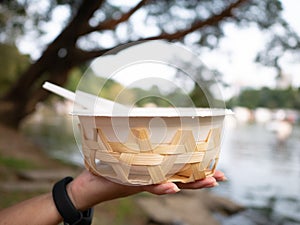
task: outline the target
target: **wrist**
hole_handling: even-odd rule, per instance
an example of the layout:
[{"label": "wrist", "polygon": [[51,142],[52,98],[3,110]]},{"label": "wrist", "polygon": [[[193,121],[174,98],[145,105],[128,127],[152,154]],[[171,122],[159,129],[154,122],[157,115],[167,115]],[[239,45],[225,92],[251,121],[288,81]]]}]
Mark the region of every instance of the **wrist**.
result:
[{"label": "wrist", "polygon": [[71,182],[67,185],[66,190],[68,194],[70,199],[77,210],[82,210],[80,211],[86,210],[91,207],[95,204],[95,202],[91,201],[95,199],[95,195],[91,196],[92,191],[90,189],[91,183],[91,178],[90,178],[85,175],[82,174],[77,177]]},{"label": "wrist", "polygon": [[64,223],[64,224],[68,224],[73,225],[71,224],[84,225],[90,225],[92,220],[93,210],[94,209],[90,208],[86,210],[80,210],[77,203],[77,207],[75,206],[76,202],[74,197],[74,193],[72,190],[73,185],[69,185],[73,180],[74,179],[70,177],[66,177],[55,184],[52,190],[52,196],[57,210],[63,219]]},{"label": "wrist", "polygon": [[76,190],[74,190],[74,188],[76,189],[74,185],[74,179],[73,181],[68,184],[67,183],[66,190],[68,195],[75,208],[78,210],[82,210],[80,206],[77,202],[75,192],[76,194]]}]

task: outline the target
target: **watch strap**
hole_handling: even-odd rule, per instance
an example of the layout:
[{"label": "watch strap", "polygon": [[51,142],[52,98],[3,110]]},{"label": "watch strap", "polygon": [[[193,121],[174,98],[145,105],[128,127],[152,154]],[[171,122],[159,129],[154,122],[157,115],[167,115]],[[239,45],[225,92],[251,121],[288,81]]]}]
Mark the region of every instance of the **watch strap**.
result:
[{"label": "watch strap", "polygon": [[58,211],[64,220],[64,224],[73,225],[90,225],[92,221],[93,211],[92,207],[85,211],[81,211],[77,210],[70,199],[66,190],[66,188],[67,184],[71,182],[73,179],[72,177],[65,177],[65,178],[59,181],[53,186],[52,193],[54,202]]}]

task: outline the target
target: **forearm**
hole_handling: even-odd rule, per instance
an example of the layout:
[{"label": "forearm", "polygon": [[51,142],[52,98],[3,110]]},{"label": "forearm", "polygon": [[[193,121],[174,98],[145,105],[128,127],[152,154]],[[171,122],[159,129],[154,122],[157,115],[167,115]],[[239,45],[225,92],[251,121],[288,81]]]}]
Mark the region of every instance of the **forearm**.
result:
[{"label": "forearm", "polygon": [[56,225],[62,221],[62,219],[57,210],[54,204],[51,192],[25,201],[8,208],[0,211],[0,225]]},{"label": "forearm", "polygon": [[[178,186],[183,189],[195,189],[213,187],[217,185],[217,181],[223,181],[227,179],[222,172],[216,171],[214,177],[211,177],[191,183],[177,185],[173,183],[165,183],[157,185],[139,186],[126,186],[114,183],[101,177],[95,176],[87,171],[84,171],[70,183],[66,187],[68,195],[76,209],[83,211],[99,203],[110,200],[135,194],[140,192],[145,191],[158,195],[175,193],[180,190]],[[52,193],[48,193],[25,201],[8,208],[0,211],[0,225],[54,225],[63,221],[55,205],[53,198]]]},{"label": "forearm", "polygon": [[[77,209],[83,211],[101,202],[134,194],[142,190],[138,187],[129,187],[113,183],[105,179],[92,175],[87,171],[85,171],[67,185],[67,192],[72,202]],[[59,213],[55,205],[53,198],[52,193],[50,192],[19,203],[15,205],[0,211],[0,225],[56,225],[63,221]]]},{"label": "forearm", "polygon": [[[142,190],[138,187],[129,187],[113,183],[105,179],[92,175],[87,171],[85,171],[67,185],[67,192],[72,202],[77,209],[83,211],[101,202],[134,194]],[[53,198],[52,193],[50,192],[19,203],[15,205],[0,211],[0,225],[53,225],[62,222],[62,218],[59,213],[55,205]]]}]

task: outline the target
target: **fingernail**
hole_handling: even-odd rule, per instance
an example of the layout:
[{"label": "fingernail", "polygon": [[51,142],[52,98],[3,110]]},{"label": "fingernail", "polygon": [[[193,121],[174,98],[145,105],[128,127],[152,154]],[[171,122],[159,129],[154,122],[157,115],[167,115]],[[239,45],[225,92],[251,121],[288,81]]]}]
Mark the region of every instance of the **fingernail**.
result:
[{"label": "fingernail", "polygon": [[218,182],[214,182],[213,185],[213,187],[219,186],[219,183]]},{"label": "fingernail", "polygon": [[222,180],[223,181],[228,181],[228,179],[225,175]]},{"label": "fingernail", "polygon": [[218,182],[214,182],[209,184],[205,186],[203,187],[205,188],[211,188],[219,186],[219,183]]},{"label": "fingernail", "polygon": [[165,193],[167,194],[171,194],[179,192],[180,190],[175,184],[174,186],[167,189],[166,189]]}]

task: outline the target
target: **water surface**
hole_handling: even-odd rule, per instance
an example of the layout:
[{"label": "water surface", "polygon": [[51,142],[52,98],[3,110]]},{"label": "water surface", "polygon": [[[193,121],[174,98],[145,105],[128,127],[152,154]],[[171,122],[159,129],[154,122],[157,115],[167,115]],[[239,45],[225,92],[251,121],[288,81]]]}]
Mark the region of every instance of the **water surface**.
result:
[{"label": "water surface", "polygon": [[[219,186],[215,191],[240,203],[250,208],[241,215],[237,215],[236,219],[240,219],[243,224],[282,224],[286,225],[295,224],[300,224],[300,127],[294,126],[292,134],[285,144],[279,144],[274,133],[270,132],[265,124],[243,124],[228,129],[227,127],[221,153],[219,168],[224,170],[230,181]],[[230,223],[233,217],[223,224],[240,224],[234,222]]]},{"label": "water surface", "polygon": [[[293,225],[300,224],[300,126],[295,126],[291,136],[284,145],[279,146],[276,139],[275,134],[266,129],[266,126],[262,124],[242,124],[244,125],[227,126],[224,137],[220,158],[220,162],[218,167],[224,171],[229,179],[229,181],[220,185],[214,191],[239,203],[247,207],[246,211],[228,218],[224,218],[220,215],[215,215],[226,225],[250,225],[254,224],[271,225]],[[72,121],[71,116],[65,116],[49,115],[39,122],[33,122],[29,123],[24,127],[24,131],[39,144],[50,156],[80,164],[83,162],[80,151],[73,136]]]}]

